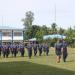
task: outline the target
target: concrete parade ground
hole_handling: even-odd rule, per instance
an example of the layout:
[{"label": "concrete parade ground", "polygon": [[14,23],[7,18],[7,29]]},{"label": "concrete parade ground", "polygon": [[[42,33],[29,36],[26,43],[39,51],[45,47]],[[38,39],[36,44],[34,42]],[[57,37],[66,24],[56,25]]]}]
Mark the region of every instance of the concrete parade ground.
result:
[{"label": "concrete parade ground", "polygon": [[36,54],[38,55],[34,57],[34,53],[31,59],[29,59],[27,54],[27,50],[25,50],[25,57],[20,57],[20,56],[19,52],[16,58],[15,58],[10,55],[9,58],[3,58],[1,55],[0,60],[0,75],[75,75],[75,48],[68,48],[68,54],[67,61],[65,62],[63,62],[61,58],[61,62],[59,63],[56,62],[56,57],[55,53],[54,48],[50,48],[49,56],[46,56],[43,52],[42,56],[39,56],[39,54]]}]

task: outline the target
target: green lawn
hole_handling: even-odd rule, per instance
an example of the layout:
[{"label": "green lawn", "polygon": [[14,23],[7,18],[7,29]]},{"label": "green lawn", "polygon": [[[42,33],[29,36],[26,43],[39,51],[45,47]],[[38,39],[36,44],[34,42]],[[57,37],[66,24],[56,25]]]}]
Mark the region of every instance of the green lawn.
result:
[{"label": "green lawn", "polygon": [[49,56],[45,56],[43,53],[41,57],[37,55],[36,57],[32,56],[32,59],[28,59],[27,55],[27,51],[25,54],[25,57],[20,57],[19,53],[18,56],[16,58],[12,58],[11,56],[8,58],[2,58],[1,56],[0,61],[0,75],[75,75],[75,49],[71,48],[68,48],[68,55],[69,53],[67,60],[67,61],[65,64],[61,59],[61,62],[60,63],[56,63],[56,58],[55,53],[53,48],[51,48],[50,51]]}]

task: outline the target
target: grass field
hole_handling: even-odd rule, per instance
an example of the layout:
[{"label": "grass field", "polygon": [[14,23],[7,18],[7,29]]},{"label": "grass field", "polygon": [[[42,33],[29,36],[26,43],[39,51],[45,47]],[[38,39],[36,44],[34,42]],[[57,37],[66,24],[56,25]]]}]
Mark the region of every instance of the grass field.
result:
[{"label": "grass field", "polygon": [[11,56],[8,58],[2,58],[1,56],[0,61],[0,75],[75,75],[75,49],[73,48],[68,48],[68,56],[67,61],[65,64],[61,59],[61,62],[60,63],[56,63],[56,58],[55,53],[53,48],[51,48],[50,51],[49,56],[45,56],[43,53],[41,57],[37,55],[36,57],[32,56],[32,59],[29,59],[27,56],[27,52],[25,53],[25,57],[20,57],[19,53],[18,56],[16,58],[12,58]]}]

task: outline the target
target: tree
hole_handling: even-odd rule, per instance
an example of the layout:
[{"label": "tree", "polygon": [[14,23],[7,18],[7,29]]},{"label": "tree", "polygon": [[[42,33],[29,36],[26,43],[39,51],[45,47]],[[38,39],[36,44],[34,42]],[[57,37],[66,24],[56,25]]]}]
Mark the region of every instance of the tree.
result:
[{"label": "tree", "polygon": [[56,23],[54,23],[51,25],[51,29],[53,34],[56,33],[57,33],[57,28],[55,27],[57,27]]},{"label": "tree", "polygon": [[45,26],[47,25],[43,25],[41,28],[44,33],[44,35],[48,35],[49,33],[49,28]]},{"label": "tree", "polygon": [[61,28],[59,29],[59,33],[60,35],[64,34],[65,30]]},{"label": "tree", "polygon": [[26,27],[24,28],[30,28],[28,27],[32,26],[32,23],[34,19],[34,13],[30,11],[26,12],[26,18],[25,18],[21,20],[25,23],[22,24]]},{"label": "tree", "polygon": [[35,36],[38,41],[42,42],[43,41],[44,31],[43,33],[42,29],[41,29],[37,31],[36,36]]}]

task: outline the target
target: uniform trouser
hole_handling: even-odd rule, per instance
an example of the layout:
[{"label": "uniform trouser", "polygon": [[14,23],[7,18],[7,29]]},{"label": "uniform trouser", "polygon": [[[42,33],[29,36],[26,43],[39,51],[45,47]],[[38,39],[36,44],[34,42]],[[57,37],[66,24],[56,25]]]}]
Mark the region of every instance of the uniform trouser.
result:
[{"label": "uniform trouser", "polygon": [[19,51],[21,52],[21,57],[24,57],[24,50]]},{"label": "uniform trouser", "polygon": [[13,57],[14,51],[12,50],[11,52]]},{"label": "uniform trouser", "polygon": [[42,49],[39,49],[39,55],[40,57],[42,53]]},{"label": "uniform trouser", "polygon": [[37,53],[37,49],[34,49],[34,55],[35,57]]},{"label": "uniform trouser", "polygon": [[30,59],[32,55],[32,50],[28,50],[28,55]]},{"label": "uniform trouser", "polygon": [[17,51],[18,50],[14,50],[13,52],[15,58],[16,57]]},{"label": "uniform trouser", "polygon": [[63,61],[65,62],[68,54],[64,52],[63,53]]},{"label": "uniform trouser", "polygon": [[3,56],[5,59],[6,54],[5,50],[4,52],[3,50]]},{"label": "uniform trouser", "polygon": [[6,57],[8,58],[10,52],[8,48],[6,51]]},{"label": "uniform trouser", "polygon": [[46,50],[46,54],[48,57],[49,50]]}]

